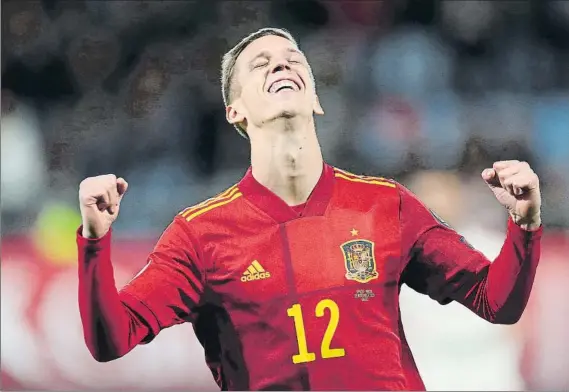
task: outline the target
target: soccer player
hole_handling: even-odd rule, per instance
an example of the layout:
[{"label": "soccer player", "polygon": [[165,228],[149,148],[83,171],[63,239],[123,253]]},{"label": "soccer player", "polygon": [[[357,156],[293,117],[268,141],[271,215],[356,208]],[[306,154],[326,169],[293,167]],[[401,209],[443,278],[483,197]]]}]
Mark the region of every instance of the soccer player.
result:
[{"label": "soccer player", "polygon": [[252,165],[240,182],[218,195],[179,213],[162,235],[141,272],[120,291],[116,290],[111,261],[111,225],[116,218],[128,184],[111,174],[86,179],[80,184],[79,195],[83,223],[77,234],[79,254],[79,302],[86,343],[95,360],[108,361],[124,356],[137,345],[148,343],[164,328],[190,321],[205,351],[205,359],[221,390],[340,390],[425,390],[405,338],[400,319],[398,296],[403,283],[445,305],[456,300],[481,317],[496,325],[517,323],[528,300],[539,258],[541,229],[539,178],[524,161],[497,161],[481,175],[510,215],[505,243],[498,257],[492,263],[398,183],[388,179],[356,175],[324,163],[315,130],[314,114],[323,115],[309,64],[291,34],[280,29],[262,29],[245,38],[225,55],[222,66],[222,87],[227,120],[250,140]]}]

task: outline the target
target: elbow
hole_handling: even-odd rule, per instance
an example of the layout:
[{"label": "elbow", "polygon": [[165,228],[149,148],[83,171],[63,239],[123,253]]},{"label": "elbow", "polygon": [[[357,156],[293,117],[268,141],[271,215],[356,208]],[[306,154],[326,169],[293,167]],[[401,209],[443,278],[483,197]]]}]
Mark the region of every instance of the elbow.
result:
[{"label": "elbow", "polygon": [[126,352],[124,353],[120,352],[117,350],[110,349],[106,347],[96,347],[88,346],[89,351],[92,357],[98,362],[103,363],[112,361],[120,358],[126,354]]},{"label": "elbow", "polygon": [[84,320],[83,327],[83,335],[85,344],[93,359],[100,363],[109,362],[120,358],[128,353],[129,349],[128,344],[128,334],[121,333],[120,325],[109,325],[98,318],[93,321],[89,320]]},{"label": "elbow", "polygon": [[91,355],[95,361],[102,363],[109,362],[119,358],[123,356],[114,350],[111,350],[107,348],[101,347],[98,345],[93,345],[87,344],[88,349]]},{"label": "elbow", "polygon": [[522,300],[511,301],[500,308],[495,313],[493,324],[506,325],[513,325],[519,322],[523,315],[528,301],[527,297]]},{"label": "elbow", "polygon": [[104,353],[93,351],[90,350],[92,356],[97,362],[102,363],[109,362],[119,358],[121,357],[118,355],[113,355],[108,353]]},{"label": "elbow", "polygon": [[[513,293],[508,296],[508,297],[501,305],[492,307],[488,306],[488,307],[492,316],[487,319],[493,324],[504,325],[513,325],[519,322],[523,315],[528,302],[529,295],[520,296]],[[489,304],[497,302],[495,301],[488,301]]]},{"label": "elbow", "polygon": [[113,361],[125,355],[128,350],[120,345],[114,344],[112,340],[107,336],[100,336],[88,334],[85,337],[85,343],[91,355],[96,361],[101,363]]},{"label": "elbow", "polygon": [[92,354],[92,356],[97,362],[102,363],[109,362],[114,360],[118,358],[118,357],[109,356],[105,356],[95,355]]},{"label": "elbow", "polygon": [[506,318],[497,318],[491,321],[493,323],[491,324],[500,325],[513,325],[517,323],[520,319],[522,317],[510,317]]},{"label": "elbow", "polygon": [[498,313],[490,320],[492,324],[501,325],[513,325],[517,323],[521,318],[523,314],[523,310],[518,311],[502,312]]}]

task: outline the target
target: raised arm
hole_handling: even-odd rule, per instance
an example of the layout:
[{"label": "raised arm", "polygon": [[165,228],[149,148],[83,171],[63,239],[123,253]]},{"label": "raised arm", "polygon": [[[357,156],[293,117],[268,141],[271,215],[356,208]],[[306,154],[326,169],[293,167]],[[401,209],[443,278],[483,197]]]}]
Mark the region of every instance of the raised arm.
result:
[{"label": "raised arm", "polygon": [[[457,233],[433,214],[408,190],[401,188],[401,225],[404,256],[408,262],[403,272],[402,281],[418,292],[426,294],[443,304],[456,300],[481,317],[493,323],[510,324],[517,322],[525,309],[532,287],[540,255],[541,222],[530,222],[517,210],[511,211],[506,238],[500,253],[493,262],[474,249]],[[497,178],[496,172],[490,177],[485,177],[494,193],[503,196],[501,201],[507,200],[505,195],[492,188],[497,185],[492,179]],[[529,191],[521,186],[523,192]],[[517,216],[518,224],[513,221]],[[521,192],[512,188],[512,192]],[[522,199],[519,194],[515,199]]]},{"label": "raised arm", "polygon": [[80,188],[80,200],[83,223],[77,234],[79,269],[79,305],[85,341],[90,352],[97,361],[106,362],[123,356],[139,344],[151,341],[161,329],[190,320],[201,299],[204,288],[205,273],[202,269],[197,250],[198,246],[183,219],[176,217],[164,232],[148,259],[148,263],[138,275],[119,292],[115,285],[111,260],[111,225],[117,216],[120,202],[127,186],[125,181],[108,175],[84,180]]}]

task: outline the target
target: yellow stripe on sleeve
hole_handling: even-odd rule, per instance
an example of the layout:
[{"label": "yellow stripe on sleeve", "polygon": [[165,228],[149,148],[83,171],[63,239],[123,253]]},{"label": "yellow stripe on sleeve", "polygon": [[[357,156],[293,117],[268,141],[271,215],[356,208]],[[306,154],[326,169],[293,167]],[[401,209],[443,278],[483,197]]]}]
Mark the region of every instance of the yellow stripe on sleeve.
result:
[{"label": "yellow stripe on sleeve", "polygon": [[233,196],[238,191],[237,185],[235,185],[218,195],[204,201],[194,206],[186,208],[183,212],[179,213],[184,217],[186,217],[192,213],[200,209],[217,202]]},{"label": "yellow stripe on sleeve", "polygon": [[352,178],[356,178],[366,180],[372,180],[379,181],[390,182],[389,179],[382,177],[359,175],[343,170],[338,168],[334,168],[336,172],[336,173],[340,173],[348,177]]},{"label": "yellow stripe on sleeve", "polygon": [[363,183],[368,184],[385,186],[393,188],[397,187],[396,186],[395,184],[385,181],[357,178],[350,177],[339,172],[335,173],[336,178],[341,178],[347,180],[347,181]]},{"label": "yellow stripe on sleeve", "polygon": [[207,212],[232,202],[233,201],[242,196],[242,192],[237,192],[227,199],[208,206],[198,210],[194,212],[190,215],[185,218],[188,222],[197,217]]}]

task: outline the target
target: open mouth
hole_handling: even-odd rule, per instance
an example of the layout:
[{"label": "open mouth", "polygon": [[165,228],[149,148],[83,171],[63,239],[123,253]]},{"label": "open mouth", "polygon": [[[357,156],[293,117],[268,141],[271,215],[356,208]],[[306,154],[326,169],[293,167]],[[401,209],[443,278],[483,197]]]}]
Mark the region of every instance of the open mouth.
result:
[{"label": "open mouth", "polygon": [[272,83],[267,91],[272,94],[278,93],[282,91],[300,91],[300,87],[297,82],[291,79],[281,79],[283,80],[278,80]]}]

